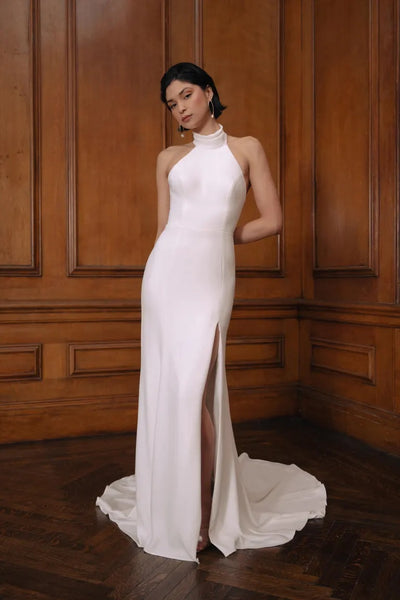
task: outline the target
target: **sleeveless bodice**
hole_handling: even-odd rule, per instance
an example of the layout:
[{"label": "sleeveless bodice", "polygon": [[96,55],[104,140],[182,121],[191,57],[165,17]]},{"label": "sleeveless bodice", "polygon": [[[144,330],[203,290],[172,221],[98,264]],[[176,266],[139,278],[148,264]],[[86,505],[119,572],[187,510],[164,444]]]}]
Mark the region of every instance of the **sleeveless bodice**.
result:
[{"label": "sleeveless bodice", "polygon": [[193,229],[223,231],[232,234],[235,228],[243,207],[246,195],[246,184],[241,167],[232,153],[227,142],[227,136],[221,124],[217,131],[209,135],[203,135],[193,132],[193,140],[195,147],[191,150],[173,166],[169,173],[168,178],[170,190],[170,210],[168,224]]}]

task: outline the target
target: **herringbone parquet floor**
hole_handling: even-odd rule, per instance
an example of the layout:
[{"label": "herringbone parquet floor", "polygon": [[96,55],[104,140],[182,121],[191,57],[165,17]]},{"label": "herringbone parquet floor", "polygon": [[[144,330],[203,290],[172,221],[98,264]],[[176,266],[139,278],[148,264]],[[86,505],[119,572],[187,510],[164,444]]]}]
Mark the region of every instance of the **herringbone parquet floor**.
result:
[{"label": "herringbone parquet floor", "polygon": [[278,419],[272,421],[243,424],[235,427],[238,450],[248,452],[250,456],[288,463],[294,462],[312,473],[327,485],[328,509],[325,519],[312,521],[285,546],[267,549],[238,551],[226,559],[215,547],[200,553],[200,565],[165,559],[144,553],[94,506],[95,499],[108,482],[133,472],[134,436],[127,435],[23,444],[0,447],[0,600],[262,600],[400,600],[400,459],[377,452],[343,436],[319,429],[298,419]]}]

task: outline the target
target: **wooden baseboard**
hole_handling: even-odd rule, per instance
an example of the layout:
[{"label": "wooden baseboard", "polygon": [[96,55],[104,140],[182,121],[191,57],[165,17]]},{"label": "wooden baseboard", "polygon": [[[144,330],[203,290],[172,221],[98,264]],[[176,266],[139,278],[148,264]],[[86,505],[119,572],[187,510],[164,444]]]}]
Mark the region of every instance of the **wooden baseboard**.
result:
[{"label": "wooden baseboard", "polygon": [[271,418],[279,416],[289,416],[297,414],[298,410],[297,384],[285,384],[256,389],[242,388],[234,388],[229,390],[229,396],[231,416],[234,423],[243,422],[256,419]]},{"label": "wooden baseboard", "polygon": [[56,399],[49,401],[41,401],[19,403],[3,404],[0,408],[0,444],[10,443],[96,435],[128,432],[136,430],[137,414],[137,399],[131,395],[120,395],[113,397],[109,396],[94,398]]},{"label": "wooden baseboard", "polygon": [[[294,383],[262,389],[234,388],[229,391],[232,421],[236,423],[257,419],[269,418],[299,414],[304,418],[325,427],[339,431],[363,441],[372,446],[397,455],[400,455],[400,415],[373,408],[302,386],[298,387]],[[3,404],[0,409],[0,444],[24,441],[30,441],[128,432],[135,430],[137,418],[137,398],[132,396],[120,396],[96,398],[59,399],[46,402],[27,402],[20,406]]]},{"label": "wooden baseboard", "polygon": [[400,456],[400,415],[380,409],[360,404],[344,398],[327,394],[313,388],[299,386],[299,411],[301,416],[308,420],[323,426],[346,434],[362,441],[374,447]]},{"label": "wooden baseboard", "polygon": [[[136,430],[137,416],[137,398],[131,395],[119,395],[93,398],[59,398],[46,401],[6,402],[0,405],[0,444],[63,438],[128,432]],[[265,389],[261,388],[248,389],[235,388],[229,391],[232,420],[237,423],[260,418],[265,418],[297,414],[297,397],[296,384],[288,384]]]}]

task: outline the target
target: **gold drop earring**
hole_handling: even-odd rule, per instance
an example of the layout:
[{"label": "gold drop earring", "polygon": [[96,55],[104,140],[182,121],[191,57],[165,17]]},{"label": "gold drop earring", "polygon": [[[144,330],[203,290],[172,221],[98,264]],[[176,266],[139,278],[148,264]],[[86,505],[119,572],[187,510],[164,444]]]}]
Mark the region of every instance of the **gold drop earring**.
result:
[{"label": "gold drop earring", "polygon": [[211,114],[211,118],[214,118],[214,106],[212,100],[210,100],[209,103],[209,109]]},{"label": "gold drop earring", "polygon": [[177,129],[180,134],[181,137],[184,138],[184,129],[182,125],[179,125]]}]

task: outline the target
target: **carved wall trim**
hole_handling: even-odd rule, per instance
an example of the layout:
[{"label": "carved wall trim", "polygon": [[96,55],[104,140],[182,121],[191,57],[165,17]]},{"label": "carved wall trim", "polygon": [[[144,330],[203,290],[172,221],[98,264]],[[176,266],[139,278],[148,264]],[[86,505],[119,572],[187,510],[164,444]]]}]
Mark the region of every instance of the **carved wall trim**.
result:
[{"label": "carved wall trim", "polygon": [[0,345],[0,382],[13,381],[40,380],[42,377],[42,344],[13,344],[11,345]]},{"label": "carved wall trim", "polygon": [[203,0],[194,0],[194,62],[199,66],[203,67]]},{"label": "carved wall trim", "polygon": [[128,432],[135,431],[137,416],[137,396],[122,394],[113,394],[94,398],[86,396],[71,398],[60,397],[49,400],[44,399],[32,401],[28,398],[20,401],[0,402],[0,443],[12,443],[21,441],[51,439],[76,436]]},{"label": "carved wall trim", "polygon": [[68,214],[67,249],[67,277],[142,277],[144,266],[140,265],[125,266],[97,265],[86,265],[78,263],[77,213],[77,204],[79,200],[77,193],[77,159],[76,155],[77,139],[77,113],[78,109],[77,68],[76,12],[76,0],[68,0],[67,5],[67,92],[66,103],[67,125],[67,171],[68,175],[67,184]]},{"label": "carved wall trim", "polygon": [[[395,246],[396,256],[396,274],[397,278],[396,287],[396,299],[397,303],[400,303],[400,86],[396,85],[396,105],[397,109],[396,114],[396,146],[397,150],[396,155],[396,233],[396,242]],[[400,27],[397,25],[396,32],[396,49],[395,53],[396,59],[396,78],[399,83],[400,79]],[[400,16],[400,0],[397,0],[394,11],[395,13],[395,22],[399,24]]]},{"label": "carved wall trim", "polygon": [[[282,209],[284,223],[285,219],[285,191],[284,168],[286,162],[285,149],[285,124],[286,122],[283,86],[285,79],[285,66],[284,55],[285,33],[285,11],[284,2],[277,0],[278,22],[277,49],[277,83],[276,87],[277,103],[277,108],[276,121],[278,125],[277,154],[277,177],[276,186]],[[283,226],[281,233],[275,236],[277,247],[277,265],[268,267],[260,266],[248,266],[244,267],[240,266],[236,266],[236,275],[240,278],[281,278],[285,277],[285,227]]]},{"label": "carved wall trim", "polygon": [[322,426],[336,430],[361,440],[373,446],[398,455],[400,451],[400,415],[375,407],[370,407],[333,394],[328,394],[307,386],[299,386],[298,390],[299,396],[299,413],[305,418]]},{"label": "carved wall trim", "polygon": [[327,301],[305,300],[303,299],[298,301],[299,317],[301,319],[320,320],[341,323],[346,323],[394,328],[400,327],[400,310],[398,305],[392,304],[337,303],[333,304]]},{"label": "carved wall trim", "polygon": [[[79,343],[71,343],[67,345],[68,353],[68,377],[82,377],[105,376],[139,372],[140,366],[140,340],[135,341],[105,342]],[[101,354],[110,356],[111,351],[114,360],[119,353],[120,355],[120,364],[116,364],[107,366],[100,367],[96,366],[96,358]],[[128,354],[131,364],[126,364]],[[79,365],[83,358],[84,366]]]},{"label": "carved wall trim", "polygon": [[[135,431],[137,416],[137,396],[130,394],[112,394],[94,398],[86,396],[72,398],[60,397],[49,400],[45,399],[4,402],[0,402],[0,443],[9,443],[32,440],[52,439],[62,437],[73,437],[85,435],[106,434]],[[231,410],[233,423],[246,420],[246,415],[251,414],[253,418],[267,418],[296,413],[297,401],[297,393],[295,383],[256,389],[233,389],[231,393]]]},{"label": "carved wall trim", "polygon": [[[234,303],[232,315],[232,319],[305,319],[352,323],[393,328],[400,328],[400,308],[398,304],[375,304],[342,302],[333,304],[327,301],[309,300],[297,298],[289,299],[249,299],[237,298]],[[125,320],[132,321],[140,321],[141,315],[141,306],[139,300],[90,300],[86,301],[72,300],[62,300],[36,301],[23,300],[19,301],[0,301],[0,324],[24,323],[67,322],[91,321],[96,322]]]},{"label": "carved wall trim", "polygon": [[36,277],[42,275],[41,268],[41,102],[40,98],[41,92],[41,71],[40,66],[41,62],[40,47],[40,21],[39,0],[30,0],[30,14],[29,31],[26,32],[30,43],[29,59],[30,63],[30,87],[31,91],[30,114],[30,204],[31,226],[30,230],[31,236],[31,263],[26,265],[10,264],[0,264],[0,276],[31,276]]},{"label": "carved wall trim", "polygon": [[[375,385],[375,375],[376,371],[375,358],[375,347],[358,344],[354,344],[339,342],[332,340],[311,337],[310,341],[311,345],[311,370],[348,376],[359,379],[372,385]],[[359,371],[355,370],[350,367],[342,366],[350,363],[344,356],[353,354],[353,359],[359,357]],[[336,361],[336,366],[333,365]]]},{"label": "carved wall trim", "polygon": [[[318,244],[316,226],[316,213],[318,208],[315,185],[312,186],[313,223],[313,276],[319,278],[330,277],[347,277],[351,278],[362,277],[378,277],[379,247],[379,231],[378,227],[379,219],[379,67],[379,0],[369,0],[369,131],[369,222],[368,245],[369,251],[368,264],[362,265],[335,266],[321,267],[318,263]],[[312,145],[312,165],[313,181],[316,181],[315,120],[315,62],[312,67],[313,86],[314,122]],[[312,21],[313,25],[312,40],[315,47],[315,0],[312,3]]]},{"label": "carved wall trim", "polygon": [[[18,301],[0,302],[0,324],[22,323],[31,322],[35,323],[50,322],[86,322],[91,321],[95,322],[112,321],[141,321],[141,305],[139,300],[128,301],[120,300],[93,300],[89,301],[69,300],[27,301]],[[272,301],[260,299],[239,299],[234,303],[233,312],[233,318],[250,319],[266,318],[271,319],[280,319],[297,318],[297,305],[296,300],[286,299]]]},{"label": "carved wall trim", "polygon": [[227,339],[227,352],[230,347],[250,345],[255,345],[259,346],[265,350],[268,348],[272,351],[271,356],[262,358],[255,360],[228,360],[226,363],[227,370],[236,370],[260,368],[260,369],[269,368],[284,368],[285,364],[285,339],[283,335],[275,335],[271,336],[254,336],[248,337],[240,336],[232,337]]}]

